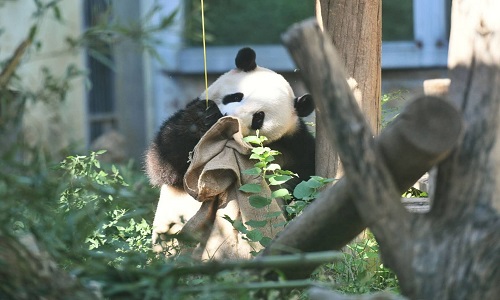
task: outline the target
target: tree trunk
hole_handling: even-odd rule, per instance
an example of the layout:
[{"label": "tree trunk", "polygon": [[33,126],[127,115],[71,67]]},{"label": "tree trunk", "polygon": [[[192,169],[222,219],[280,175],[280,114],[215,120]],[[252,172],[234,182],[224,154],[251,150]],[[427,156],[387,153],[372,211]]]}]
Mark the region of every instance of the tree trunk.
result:
[{"label": "tree trunk", "polygon": [[59,269],[58,267],[48,254],[40,249],[38,244],[32,235],[26,235],[20,238],[0,232],[0,263],[2,266],[0,269],[0,299],[14,299],[25,300],[36,299],[50,299],[54,300],[63,299],[83,299],[88,300],[101,298],[95,294],[83,287],[78,280],[74,278],[69,274]]},{"label": "tree trunk", "polygon": [[[378,144],[387,145],[384,133],[374,142],[369,127],[363,120],[355,100],[338,73],[338,59],[330,43],[317,27],[309,23],[293,28],[284,38],[304,77],[306,84],[316,100],[332,142],[338,151],[345,171],[344,194],[335,193],[342,187],[335,186],[323,195],[329,199],[317,201],[288,227],[271,246],[268,254],[280,248],[276,243],[281,239],[281,247],[292,244],[308,249],[329,244],[323,240],[331,240],[330,245],[339,240],[338,236],[329,234],[324,225],[331,220],[342,219],[343,210],[330,210],[329,218],[320,217],[316,203],[322,204],[323,214],[328,214],[327,204],[351,197],[355,210],[362,224],[367,224],[376,237],[384,263],[397,273],[403,295],[413,299],[498,299],[500,293],[500,216],[493,204],[499,196],[495,191],[496,173],[492,149],[497,142],[500,101],[500,18],[496,15],[500,8],[500,2],[493,0],[460,0],[453,3],[449,61],[451,83],[449,93],[450,103],[460,111],[465,122],[460,140],[448,157],[439,165],[435,191],[430,212],[426,214],[408,214],[399,201],[400,180],[421,166],[416,159],[405,160],[410,163],[402,172],[397,174],[384,151],[393,151],[390,157],[398,161],[398,156],[406,155],[407,146],[396,141],[383,151]],[[429,147],[444,155],[449,144],[439,139],[427,142],[428,136],[451,130],[455,134],[457,126],[437,118],[423,119],[434,112],[420,111],[422,126],[404,127],[407,117],[392,127],[393,131],[402,131],[415,142],[422,141],[421,145],[409,143],[419,149]],[[316,236],[315,245],[301,245],[295,241],[302,238],[287,233],[293,228],[305,227],[309,236]],[[351,229],[360,225],[359,221],[352,225],[345,219],[331,231],[338,233],[339,228]],[[434,159],[417,158],[428,164],[443,156],[438,154]],[[404,137],[399,142],[407,142]]]},{"label": "tree trunk", "polygon": [[[339,53],[352,89],[355,90],[355,96],[373,132],[378,135],[380,124],[381,67],[381,0],[316,0],[316,14],[318,22],[326,34],[330,37]],[[316,147],[316,173],[322,177],[339,178],[342,174],[337,152],[333,148],[321,120],[322,111],[317,108]]]},{"label": "tree trunk", "polygon": [[[455,108],[443,101],[432,97],[426,97],[409,105],[399,116],[376,140],[376,161],[380,163],[384,162],[395,181],[398,196],[407,189],[431,167],[445,157],[456,143],[461,127],[460,117]],[[307,252],[340,249],[359,234],[370,223],[361,219],[353,191],[357,189],[357,185],[349,178],[344,178],[335,185],[309,206],[305,212],[291,223],[286,228],[266,251],[266,255],[284,254],[288,251],[302,251]],[[359,109],[345,80],[345,75],[342,71],[342,64],[333,49],[326,36],[322,35],[313,24],[306,24],[290,30],[284,37],[284,41],[305,76],[304,80],[314,96],[322,100],[316,104],[327,113],[327,104],[336,105],[349,98],[352,105],[339,107],[333,120],[346,120],[345,116],[350,116]],[[365,128],[367,139],[372,141],[372,133],[359,111],[356,120],[343,127],[344,130]],[[288,277],[302,277],[310,274],[311,269],[303,268],[301,270],[291,269],[285,271]],[[347,131],[347,136],[341,138],[341,142],[332,142],[337,147],[342,147],[352,139]],[[384,190],[383,185],[374,185],[376,194]],[[327,126],[332,118],[323,120]],[[399,197],[393,201],[399,201]]]}]

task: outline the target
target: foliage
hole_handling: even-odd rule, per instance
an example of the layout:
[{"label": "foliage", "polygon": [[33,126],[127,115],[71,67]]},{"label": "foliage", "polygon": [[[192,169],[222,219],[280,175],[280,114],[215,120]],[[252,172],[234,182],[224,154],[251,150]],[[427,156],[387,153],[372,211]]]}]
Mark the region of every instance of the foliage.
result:
[{"label": "foliage", "polygon": [[399,291],[398,281],[394,273],[388,269],[384,267],[379,256],[379,247],[372,233],[367,230],[364,236],[347,245],[343,252],[345,259],[324,265],[316,271],[312,277],[320,281],[330,281],[334,282],[337,289],[343,292],[357,294],[388,290],[395,292]]},{"label": "foliage", "polygon": [[[257,242],[265,247],[270,243],[271,238],[264,235],[260,229],[268,225],[268,223],[283,213],[280,211],[270,211],[270,205],[275,198],[281,198],[285,200],[291,199],[290,192],[281,186],[296,175],[292,172],[287,170],[282,170],[279,164],[274,163],[275,157],[279,152],[264,146],[264,142],[268,139],[264,136],[259,136],[258,130],[255,136],[247,136],[243,140],[254,145],[250,159],[257,160],[254,167],[243,171],[243,174],[255,176],[261,176],[263,180],[262,184],[266,184],[273,188],[270,198],[260,195],[263,189],[261,184],[246,184],[241,186],[239,190],[250,194],[248,199],[251,206],[258,209],[266,209],[266,218],[263,220],[249,220],[244,224],[238,220],[232,220],[229,216],[225,216],[225,219],[232,223],[234,228],[243,234],[243,238],[251,242]],[[286,224],[272,224],[272,227],[277,230]],[[257,250],[251,254],[258,255]]]},{"label": "foliage", "polygon": [[[12,129],[18,127],[27,101],[57,104],[65,100],[73,79],[86,75],[85,71],[69,64],[63,74],[55,74],[48,68],[40,69],[42,87],[35,89],[28,88],[14,71],[0,87],[0,160],[0,232],[16,236],[31,233],[58,265],[87,286],[94,286],[107,299],[150,299],[171,298],[192,299],[197,298],[216,299],[224,297],[243,299],[259,296],[248,288],[266,289],[266,284],[251,286],[248,281],[255,278],[235,268],[216,272],[208,275],[200,274],[198,265],[190,272],[181,272],[185,266],[192,266],[193,262],[180,259],[174,262],[154,256],[150,249],[151,220],[158,197],[158,191],[151,189],[142,171],[132,162],[126,165],[117,166],[102,164],[98,159],[101,152],[92,152],[86,155],[66,153],[79,153],[71,148],[62,150],[66,157],[62,162],[46,153],[39,145],[29,146],[24,143],[20,132]],[[151,24],[153,17],[159,11],[157,1],[141,22],[152,26],[126,25],[104,13],[102,23],[87,29],[80,37],[68,37],[66,41],[67,47],[64,52],[72,51],[86,47],[91,54],[106,62],[106,53],[110,45],[128,40],[135,40],[145,51],[153,51],[158,42],[153,35],[172,21],[174,14],[162,18],[158,24]],[[247,173],[260,175],[274,188],[271,196],[292,200],[292,195],[281,186],[294,177],[291,172],[282,170],[273,160],[277,152],[263,146],[265,138],[257,136],[247,140],[258,144],[252,158],[257,160],[256,166]],[[36,1],[31,30],[27,33],[26,46],[37,52],[42,46],[38,25],[49,15],[57,20],[64,26],[64,16],[58,5],[60,1]],[[295,200],[287,209],[290,214],[298,215],[310,200],[316,196],[321,186],[332,180],[313,176],[309,181],[298,185],[293,194]],[[246,234],[248,239],[266,245],[270,240],[260,234],[258,229],[263,223],[251,221],[246,224],[233,224]],[[269,199],[255,195],[251,201],[252,205],[266,209]],[[19,58],[14,55],[2,63],[2,68],[8,66],[19,67],[11,63]],[[256,186],[243,186],[241,190],[256,194],[261,190]],[[276,294],[276,288],[287,283],[278,282],[267,295],[273,298]],[[11,1],[0,1],[0,6],[9,5]],[[224,290],[238,284],[237,288],[230,291]],[[273,212],[269,212],[269,218],[273,217]],[[30,289],[28,285],[19,289]],[[256,275],[255,281],[262,279]],[[311,284],[307,281],[302,287]]]},{"label": "foliage", "polygon": [[[17,74],[18,68],[29,60],[22,59],[27,53],[36,54],[42,47],[43,38],[40,25],[46,17],[52,17],[65,27],[63,12],[59,8],[60,1],[33,1],[35,9],[27,37],[7,60],[1,62],[0,101],[0,233],[12,236],[21,236],[27,233],[33,234],[41,247],[64,269],[85,283],[97,283],[105,296],[113,298],[119,296],[142,299],[159,292],[155,285],[165,284],[157,274],[164,274],[169,265],[155,259],[150,251],[150,238],[151,226],[147,220],[152,220],[154,205],[158,198],[158,192],[151,189],[143,173],[131,161],[128,165],[116,166],[102,165],[98,160],[98,153],[68,156],[61,164],[39,145],[28,145],[24,140],[21,123],[27,102],[40,102],[50,105],[57,105],[66,99],[67,93],[72,87],[72,80],[86,75],[86,71],[77,69],[74,65],[68,65],[62,74],[54,74],[49,66],[41,66],[39,87],[34,88]],[[170,19],[166,16],[159,25],[139,28],[125,27],[118,33],[119,24],[109,25],[106,30],[108,35],[120,37],[107,42],[114,43],[129,39],[144,45],[143,49],[148,50],[148,41],[154,32],[166,27]],[[42,57],[30,56],[39,59],[58,55],[85,47],[99,51],[89,41],[98,37],[103,33],[95,28],[90,28],[79,37],[67,37],[68,48]],[[56,154],[76,153],[71,147]],[[2,9],[12,3],[1,1]],[[23,290],[30,289],[29,285],[16,288]]]},{"label": "foliage", "polygon": [[410,187],[405,193],[403,193],[402,197],[409,198],[426,198],[428,197],[428,193],[420,190],[414,187]]},{"label": "foliage", "polygon": [[109,67],[113,68],[113,64],[109,57],[113,45],[123,44],[128,41],[139,47],[140,50],[147,53],[161,62],[162,60],[156,49],[162,42],[156,35],[171,25],[177,13],[177,10],[166,16],[161,15],[161,1],[155,1],[147,11],[145,11],[140,20],[133,22],[124,22],[111,13],[113,1],[106,2],[104,11],[102,11],[100,16],[91,27],[87,28],[80,36],[73,38],[68,36],[66,40],[69,50],[76,50],[84,47],[89,55],[95,58]]},{"label": "foliage", "polygon": [[[349,244],[343,254],[344,260],[322,266],[316,273],[313,278],[322,282],[334,282],[337,289],[350,293],[365,293],[389,289],[394,291],[398,291],[398,282],[394,274],[381,263],[379,255],[379,247],[371,233],[367,232],[366,236],[362,239]],[[262,175],[270,186],[286,183],[296,175],[287,171],[283,171],[279,165],[272,163],[280,153],[263,145],[266,140],[265,136],[259,136],[258,131],[256,136],[245,137],[245,141],[255,145],[250,158],[258,160],[253,169],[245,170],[245,174]],[[272,197],[281,197],[290,202],[286,207],[287,213],[293,217],[298,216],[309,203],[318,197],[320,191],[325,185],[334,181],[334,179],[317,176],[312,176],[309,180],[300,182],[294,189],[293,197],[286,188],[278,189],[279,193],[273,192]],[[258,201],[250,203],[257,208],[262,208],[269,204],[271,199],[258,196]],[[259,193],[262,188],[258,185],[242,185],[241,190],[251,193]],[[244,234],[249,231],[239,223],[235,228]]]},{"label": "foliage", "polygon": [[392,92],[382,95],[381,104],[382,109],[381,118],[382,116],[381,125],[383,129],[396,118],[399,114],[400,107],[401,103],[405,102],[408,95],[410,91],[404,90],[397,90]]},{"label": "foliage", "polygon": [[[93,152],[88,156],[69,156],[60,164],[60,168],[64,171],[63,176],[67,185],[60,195],[57,213],[65,219],[73,219],[75,212],[83,215],[75,216],[83,222],[73,221],[78,226],[73,229],[81,232],[83,227],[89,229],[82,232],[88,233],[75,243],[86,244],[89,250],[98,249],[102,252],[104,248],[117,253],[136,252],[149,253],[151,242],[149,237],[151,230],[151,226],[144,218],[152,219],[152,206],[136,201],[136,194],[124,180],[119,170],[115,165],[111,165],[110,170],[103,169],[96,157],[106,151]],[[142,185],[147,185],[147,182],[143,179]],[[119,255],[116,260],[123,260]]]},{"label": "foliage", "polygon": [[328,178],[324,178],[320,176],[313,176],[307,181],[303,181],[297,185],[294,189],[293,194],[295,200],[290,203],[286,206],[286,211],[291,217],[295,217],[301,214],[305,208],[310,202],[318,197],[319,193],[323,187],[329,183],[334,182],[336,179]]}]

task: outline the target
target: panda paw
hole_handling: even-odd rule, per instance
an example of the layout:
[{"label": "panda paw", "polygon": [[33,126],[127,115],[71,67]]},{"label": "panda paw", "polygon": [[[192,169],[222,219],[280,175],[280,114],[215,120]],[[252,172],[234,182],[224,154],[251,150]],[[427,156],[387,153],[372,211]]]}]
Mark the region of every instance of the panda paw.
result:
[{"label": "panda paw", "polygon": [[186,111],[193,116],[193,122],[189,126],[189,131],[194,134],[199,134],[200,138],[205,132],[209,130],[211,126],[217,122],[222,116],[222,115],[216,104],[211,100],[206,101],[200,100],[195,100],[186,106]]}]

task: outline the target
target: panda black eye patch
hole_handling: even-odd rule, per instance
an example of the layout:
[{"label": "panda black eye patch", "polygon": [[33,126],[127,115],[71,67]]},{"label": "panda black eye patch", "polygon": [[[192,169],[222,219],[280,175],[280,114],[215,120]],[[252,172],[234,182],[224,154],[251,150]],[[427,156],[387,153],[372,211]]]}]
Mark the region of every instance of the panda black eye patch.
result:
[{"label": "panda black eye patch", "polygon": [[237,92],[239,93],[229,94],[225,96],[224,97],[222,101],[223,104],[226,104],[234,102],[239,102],[243,99],[244,95],[243,93]]}]

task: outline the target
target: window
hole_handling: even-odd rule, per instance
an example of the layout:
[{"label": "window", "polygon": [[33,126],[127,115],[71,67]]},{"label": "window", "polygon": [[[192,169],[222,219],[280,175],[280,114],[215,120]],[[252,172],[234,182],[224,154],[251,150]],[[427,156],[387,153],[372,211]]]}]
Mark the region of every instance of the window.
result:
[{"label": "window", "polygon": [[[250,1],[234,0],[207,0],[204,5],[205,11],[205,26],[207,37],[207,45],[219,46],[224,45],[250,44],[254,45],[263,44],[279,44],[281,34],[292,24],[313,16],[315,3],[313,0],[304,1],[276,0],[254,0]],[[189,46],[201,46],[201,37],[200,33],[201,23],[201,6],[199,0],[190,0],[186,2],[185,38]]]},{"label": "window", "polygon": [[[383,28],[382,63],[382,68],[409,68],[432,67],[444,67],[447,63],[448,42],[449,34],[449,19],[450,5],[451,1],[445,0],[383,0],[383,10],[382,14]],[[412,25],[412,30],[409,29]]]},{"label": "window", "polygon": [[[290,24],[314,15],[314,1],[262,0],[245,1],[235,0],[205,0],[205,17],[208,49],[207,54],[209,71],[216,73],[232,68],[232,62],[224,63],[229,53],[233,53],[242,45],[250,45],[260,53],[266,53],[265,57],[259,56],[260,64],[279,71],[293,70],[294,66],[283,47],[279,45],[279,36]],[[383,27],[382,68],[392,68],[446,67],[449,29],[450,0],[382,0]],[[180,58],[173,71],[184,73],[201,73],[203,67],[200,43],[201,14],[199,0],[182,1],[169,1],[170,9],[176,5],[182,6],[183,47],[178,54]]]},{"label": "window", "polygon": [[[100,60],[87,53],[87,64],[89,72],[89,79],[91,86],[87,96],[87,108],[89,127],[89,143],[110,129],[116,127],[116,119],[114,95],[114,74],[112,70]],[[110,8],[109,1],[103,0],[86,0],[84,3],[84,11],[85,25],[88,27],[96,25],[101,17],[105,17]],[[100,47],[104,47],[103,51],[110,54],[105,55],[106,59],[112,61],[111,49],[106,45],[97,45]]]},{"label": "window", "polygon": [[414,40],[414,29],[413,6],[413,0],[382,0],[382,37],[383,41],[407,41]]}]

